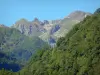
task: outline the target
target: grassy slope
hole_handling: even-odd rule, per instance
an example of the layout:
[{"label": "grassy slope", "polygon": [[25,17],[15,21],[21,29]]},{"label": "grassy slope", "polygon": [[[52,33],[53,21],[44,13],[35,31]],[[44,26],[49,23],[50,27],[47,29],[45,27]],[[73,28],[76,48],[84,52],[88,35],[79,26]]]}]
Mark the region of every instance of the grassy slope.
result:
[{"label": "grassy slope", "polygon": [[[42,48],[45,44],[46,46],[45,42],[44,42],[40,39],[38,37],[30,38],[22,34],[17,30],[13,28],[4,27],[0,27],[0,52],[2,52],[11,57],[14,58],[18,59],[18,63],[19,62],[24,64],[26,61],[27,63],[27,61],[30,57],[35,51],[36,50]],[[0,62],[2,62],[1,60]]]}]

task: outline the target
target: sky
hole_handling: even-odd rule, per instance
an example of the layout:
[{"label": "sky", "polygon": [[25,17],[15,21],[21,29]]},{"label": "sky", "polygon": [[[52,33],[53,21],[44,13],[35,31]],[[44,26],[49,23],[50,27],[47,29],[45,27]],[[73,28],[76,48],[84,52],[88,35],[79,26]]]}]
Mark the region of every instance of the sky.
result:
[{"label": "sky", "polygon": [[0,0],[0,24],[3,24],[7,26],[11,26],[13,24],[17,21],[21,19],[22,18],[24,18],[28,20],[29,21],[35,20],[34,19],[36,16],[39,20],[43,21],[44,20],[50,20],[61,19],[68,15],[72,12],[76,10],[79,10],[92,13],[98,8],[100,7],[100,0]]}]

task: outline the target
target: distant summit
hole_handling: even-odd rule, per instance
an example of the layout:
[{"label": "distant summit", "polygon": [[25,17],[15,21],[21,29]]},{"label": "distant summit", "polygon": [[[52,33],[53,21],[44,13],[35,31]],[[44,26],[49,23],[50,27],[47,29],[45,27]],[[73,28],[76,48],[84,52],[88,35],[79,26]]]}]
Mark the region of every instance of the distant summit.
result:
[{"label": "distant summit", "polygon": [[17,29],[23,34],[24,34],[28,36],[38,36],[43,32],[46,30],[42,27],[43,22],[42,24],[42,22],[37,19],[39,18],[35,18],[33,21],[29,21],[25,19],[21,19],[15,23],[12,27]]},{"label": "distant summit", "polygon": [[33,18],[35,19],[31,22],[37,23],[35,22],[39,23],[41,22],[37,19],[39,18]]},{"label": "distant summit", "polygon": [[12,27],[18,29],[21,33],[31,37],[37,36],[43,40],[49,43],[50,44],[55,43],[57,42],[51,41],[50,41],[52,37],[52,40],[58,41],[56,40],[60,37],[64,37],[65,35],[73,26],[74,25],[78,23],[84,19],[87,15],[91,15],[91,13],[89,13],[77,10],[78,11],[75,11],[70,14],[66,17],[62,19],[51,20],[47,21],[49,20],[40,21],[37,17],[36,19],[35,17],[33,21],[29,21],[25,19],[21,19],[15,23]]},{"label": "distant summit", "polygon": [[77,11],[72,12],[71,14],[66,17],[67,18],[69,18],[73,20],[77,20],[82,21],[87,15],[91,15],[91,13],[89,13],[77,10]]},{"label": "distant summit", "polygon": [[17,25],[27,24],[28,26],[28,20],[27,20],[23,18],[14,23]]}]

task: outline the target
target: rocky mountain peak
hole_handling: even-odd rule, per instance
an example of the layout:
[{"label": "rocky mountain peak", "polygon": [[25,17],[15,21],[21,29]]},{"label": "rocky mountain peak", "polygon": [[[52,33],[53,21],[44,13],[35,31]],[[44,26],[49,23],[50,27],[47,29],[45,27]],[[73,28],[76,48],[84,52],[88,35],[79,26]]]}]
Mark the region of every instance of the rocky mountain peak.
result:
[{"label": "rocky mountain peak", "polygon": [[42,37],[40,38],[44,40],[45,39],[50,39],[47,37],[51,36],[53,38],[59,38],[59,36],[63,36],[72,28],[74,24],[78,23],[83,20],[86,16],[86,15],[90,14],[82,11],[80,11],[78,10],[73,12],[65,18],[63,19],[52,20],[48,20],[40,21],[37,17],[36,19],[35,17],[33,21],[29,21],[25,19],[21,19],[14,24],[13,27],[14,28],[18,29],[22,33],[28,36],[33,36],[31,37],[36,36]]},{"label": "rocky mountain peak", "polygon": [[18,25],[19,24],[20,25],[29,23],[27,22],[29,21],[23,18],[19,20],[14,24]]},{"label": "rocky mountain peak", "polygon": [[33,25],[43,25],[43,24],[38,18],[34,18],[34,20],[32,22]]},{"label": "rocky mountain peak", "polygon": [[38,18],[37,19],[35,16],[34,21],[39,21]]},{"label": "rocky mountain peak", "polygon": [[33,18],[35,19],[31,22],[40,22],[38,18]]},{"label": "rocky mountain peak", "polygon": [[49,24],[49,21],[48,20],[44,20],[44,24]]},{"label": "rocky mountain peak", "polygon": [[88,15],[91,15],[91,13],[85,12],[78,10],[77,10],[73,12],[66,17],[67,18],[71,18],[69,19],[81,21]]},{"label": "rocky mountain peak", "polygon": [[23,18],[18,21],[24,21],[22,22],[28,21],[24,18]]}]

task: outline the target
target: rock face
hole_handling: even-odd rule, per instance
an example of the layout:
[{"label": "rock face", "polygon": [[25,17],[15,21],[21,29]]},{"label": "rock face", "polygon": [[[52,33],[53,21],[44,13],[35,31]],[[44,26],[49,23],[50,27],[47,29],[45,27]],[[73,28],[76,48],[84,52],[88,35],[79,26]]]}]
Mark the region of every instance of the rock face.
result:
[{"label": "rock face", "polygon": [[45,25],[50,23],[49,22],[48,20],[44,20],[43,24]]},{"label": "rock face", "polygon": [[21,33],[26,35],[29,36],[38,36],[43,32],[45,32],[45,30],[42,25],[44,24],[36,18],[35,17],[34,21],[30,22],[25,19],[22,19],[16,22],[12,27],[17,29],[21,31]]},{"label": "rock face", "polygon": [[50,31],[50,33],[51,35],[58,31],[60,29],[60,25],[55,25],[55,27],[54,25]]},{"label": "rock face", "polygon": [[21,33],[26,35],[29,36],[33,37],[36,36],[40,37],[41,39],[49,43],[50,44],[55,42],[50,41],[52,42],[49,42],[50,38],[54,39],[55,41],[60,37],[66,36],[65,35],[73,26],[74,25],[77,23],[78,23],[84,19],[87,15],[91,15],[92,14],[81,11],[76,11],[74,12],[73,12],[63,19],[54,20],[48,21],[49,20],[45,20],[42,22],[37,19],[39,18],[36,18],[32,21],[27,21],[26,19],[22,19],[16,22],[12,27],[17,29],[21,31]]},{"label": "rock face", "polygon": [[61,37],[64,37],[65,35],[73,26],[74,25],[78,23],[84,19],[87,15],[91,15],[92,14],[81,11],[77,11],[73,12],[63,19],[50,21],[49,20],[49,24],[45,25],[44,24],[44,28],[48,31],[38,37],[42,38],[44,40],[49,42],[49,44],[53,44],[52,43],[54,44],[54,42],[50,41],[48,41],[52,38],[54,41],[55,39],[55,43],[57,39]]},{"label": "rock face", "polygon": [[79,10],[73,12],[66,18],[69,18],[73,20],[75,20],[82,21],[87,15],[91,15],[92,14],[88,13],[81,11],[77,11]]}]

